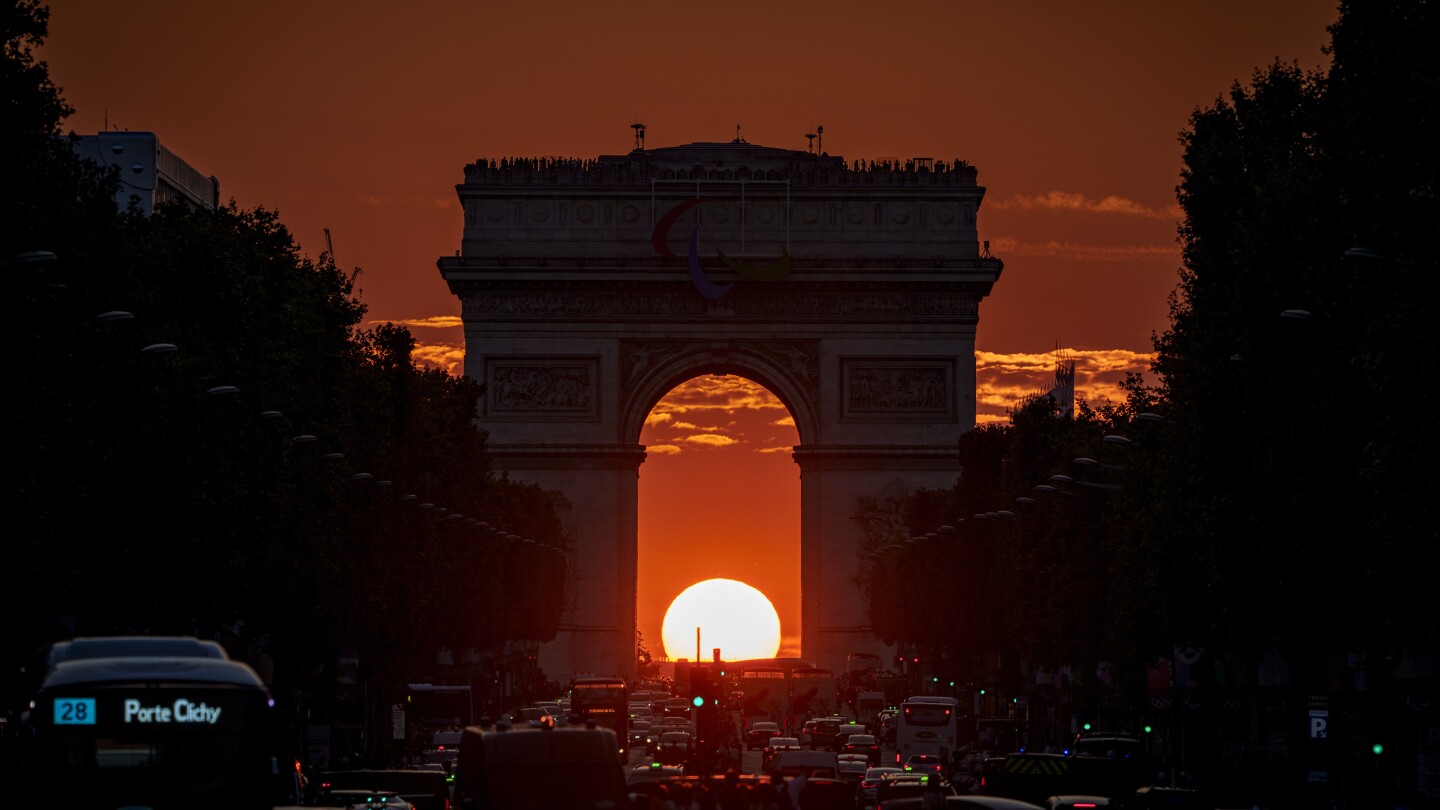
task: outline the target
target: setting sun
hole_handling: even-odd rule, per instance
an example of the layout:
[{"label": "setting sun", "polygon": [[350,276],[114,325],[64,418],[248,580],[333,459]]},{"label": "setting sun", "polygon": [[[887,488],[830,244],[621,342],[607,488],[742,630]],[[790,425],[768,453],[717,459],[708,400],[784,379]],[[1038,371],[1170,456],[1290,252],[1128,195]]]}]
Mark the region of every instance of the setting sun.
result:
[{"label": "setting sun", "polygon": [[678,595],[667,610],[662,627],[662,643],[670,658],[694,658],[696,651],[695,631],[700,628],[701,657],[708,659],[712,650],[719,647],[723,659],[732,660],[775,657],[780,641],[780,624],[778,615],[770,601],[762,592],[745,583],[729,579],[710,579],[690,586]]}]

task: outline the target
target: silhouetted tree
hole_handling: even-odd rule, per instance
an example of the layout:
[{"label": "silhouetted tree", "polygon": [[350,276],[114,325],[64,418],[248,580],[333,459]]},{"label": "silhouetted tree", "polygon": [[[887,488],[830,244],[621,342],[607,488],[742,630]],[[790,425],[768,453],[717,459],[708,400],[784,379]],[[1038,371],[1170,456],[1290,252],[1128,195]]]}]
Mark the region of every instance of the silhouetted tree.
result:
[{"label": "silhouetted tree", "polygon": [[[439,648],[484,650],[514,640],[554,638],[565,599],[567,543],[556,495],[491,474],[475,416],[482,388],[474,381],[416,367],[409,331],[389,325],[361,328],[365,307],[353,296],[354,272],[303,256],[276,211],[161,205],[151,218],[115,210],[113,177],[78,156],[59,128],[69,110],[33,52],[44,40],[48,9],[22,0],[0,13],[4,45],[0,66],[6,113],[0,125],[17,182],[0,200],[0,258],[16,291],[5,341],[12,364],[12,392],[5,406],[16,436],[12,465],[21,478],[5,501],[22,528],[8,548],[12,586],[0,641],[5,649],[34,649],[60,633],[211,632],[244,620],[244,642],[266,641],[287,682],[322,677],[340,647],[355,647],[376,682],[394,686],[429,669]],[[18,662],[4,673],[8,690],[22,680]]]}]

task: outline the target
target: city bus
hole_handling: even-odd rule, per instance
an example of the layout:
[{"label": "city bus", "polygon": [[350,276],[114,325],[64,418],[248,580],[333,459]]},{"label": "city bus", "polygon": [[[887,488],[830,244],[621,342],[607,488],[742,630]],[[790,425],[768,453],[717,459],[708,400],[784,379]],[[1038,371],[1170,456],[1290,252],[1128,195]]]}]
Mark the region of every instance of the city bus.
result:
[{"label": "city bus", "polygon": [[571,683],[571,715],[578,716],[585,725],[593,722],[598,728],[608,728],[614,732],[622,760],[628,755],[629,733],[629,694],[626,680],[619,677],[581,677]]},{"label": "city bus", "polygon": [[226,808],[232,810],[272,807],[284,777],[273,756],[273,701],[265,685],[249,665],[225,658],[183,654],[167,656],[82,657],[60,660],[51,667],[33,697],[25,719],[31,737],[21,752],[19,795],[56,807]]},{"label": "city bus", "polygon": [[910,756],[918,754],[937,756],[948,765],[957,746],[959,705],[957,698],[938,696],[912,696],[901,703],[896,726],[896,764],[902,766]]},{"label": "city bus", "polygon": [[429,738],[435,731],[448,730],[459,731],[475,722],[471,685],[441,685],[426,683],[407,684],[406,703],[407,721],[414,724],[425,742],[429,743]]},{"label": "city bus", "polygon": [[790,712],[792,716],[792,725],[797,725],[812,717],[825,717],[838,715],[841,709],[839,682],[831,671],[820,669],[795,669],[790,674]]},{"label": "city bus", "polygon": [[740,685],[743,696],[743,710],[744,726],[747,731],[751,723],[757,720],[769,720],[781,724],[782,731],[786,730],[784,725],[789,718],[789,674],[786,669],[776,666],[749,666],[740,670]]}]

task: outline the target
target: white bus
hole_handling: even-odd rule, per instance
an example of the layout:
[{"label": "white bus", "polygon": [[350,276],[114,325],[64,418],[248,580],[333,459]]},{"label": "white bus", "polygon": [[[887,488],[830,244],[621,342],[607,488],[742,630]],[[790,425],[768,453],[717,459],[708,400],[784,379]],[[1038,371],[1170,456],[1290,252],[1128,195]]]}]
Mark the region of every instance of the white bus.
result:
[{"label": "white bus", "polygon": [[912,756],[918,754],[938,756],[948,764],[958,744],[958,699],[952,697],[932,696],[912,696],[901,704],[896,727],[896,764],[902,766]]}]

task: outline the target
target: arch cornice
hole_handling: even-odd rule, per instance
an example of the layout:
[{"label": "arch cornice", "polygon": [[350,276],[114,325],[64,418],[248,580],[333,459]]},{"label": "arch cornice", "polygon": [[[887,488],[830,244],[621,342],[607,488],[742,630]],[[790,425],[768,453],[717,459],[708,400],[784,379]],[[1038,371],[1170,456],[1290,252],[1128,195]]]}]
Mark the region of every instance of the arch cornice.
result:
[{"label": "arch cornice", "polygon": [[819,342],[815,340],[726,340],[693,339],[689,340],[621,340],[621,442],[638,442],[646,419],[656,403],[677,385],[696,376],[708,374],[731,374],[748,378],[765,386],[786,406],[795,421],[801,444],[814,443],[818,434],[819,408]]}]

